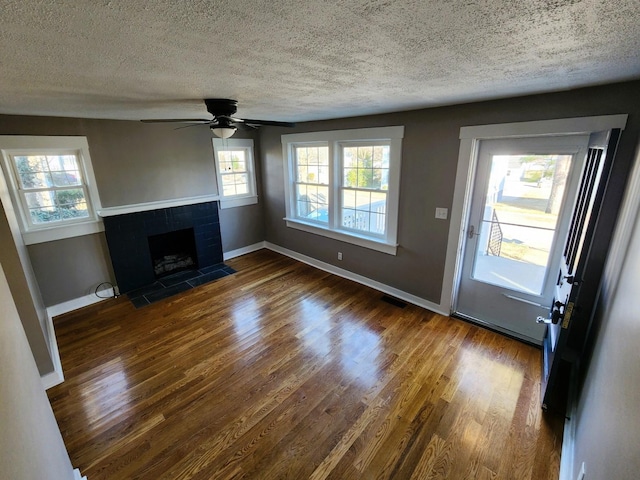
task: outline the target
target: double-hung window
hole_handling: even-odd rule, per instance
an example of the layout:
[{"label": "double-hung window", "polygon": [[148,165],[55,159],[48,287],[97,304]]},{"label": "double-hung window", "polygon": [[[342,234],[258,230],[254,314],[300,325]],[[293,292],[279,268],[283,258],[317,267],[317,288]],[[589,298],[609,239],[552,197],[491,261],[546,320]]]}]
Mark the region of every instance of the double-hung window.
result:
[{"label": "double-hung window", "polygon": [[257,203],[257,198],[255,174],[253,156],[253,139],[220,139],[214,138],[213,143],[216,165],[216,170],[221,201],[221,208],[229,208]]},{"label": "double-hung window", "polygon": [[52,137],[2,136],[0,140],[0,147],[2,151],[4,172],[15,208],[18,212],[25,243],[36,243],[92,233],[104,229],[95,211],[100,205],[90,161],[86,137]]},{"label": "double-hung window", "polygon": [[282,136],[283,150],[285,161],[285,185],[287,193],[287,226],[352,243],[395,255],[397,246],[397,227],[401,148],[404,127],[377,128],[307,133]]}]

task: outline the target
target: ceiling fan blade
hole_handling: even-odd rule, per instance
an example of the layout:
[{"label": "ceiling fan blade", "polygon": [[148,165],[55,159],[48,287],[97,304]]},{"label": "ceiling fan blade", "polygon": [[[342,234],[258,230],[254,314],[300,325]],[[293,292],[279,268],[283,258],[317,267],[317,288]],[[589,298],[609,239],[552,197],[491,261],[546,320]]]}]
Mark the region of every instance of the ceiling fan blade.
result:
[{"label": "ceiling fan blade", "polygon": [[273,126],[288,127],[290,128],[295,127],[295,123],[290,122],[274,121],[264,120],[246,119],[242,119],[233,117],[229,117],[230,120],[235,123],[241,123],[253,126]]},{"label": "ceiling fan blade", "polygon": [[176,130],[193,127],[198,126],[207,125],[214,126],[213,121],[206,121],[208,122],[192,123],[174,128],[174,130]]},{"label": "ceiling fan blade", "polygon": [[141,122],[144,123],[199,123],[203,124],[211,122],[213,120],[201,119],[142,119]]}]

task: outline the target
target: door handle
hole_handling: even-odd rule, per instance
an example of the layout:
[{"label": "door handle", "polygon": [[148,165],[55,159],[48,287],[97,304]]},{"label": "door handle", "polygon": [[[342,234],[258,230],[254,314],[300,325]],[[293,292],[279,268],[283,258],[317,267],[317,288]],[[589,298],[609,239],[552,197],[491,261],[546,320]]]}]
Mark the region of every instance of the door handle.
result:
[{"label": "door handle", "polygon": [[474,225],[470,225],[468,228],[468,232],[467,235],[469,239],[471,239],[475,236],[479,235],[479,231],[478,233],[475,233],[475,229]]},{"label": "door handle", "polygon": [[[539,315],[536,319],[536,323],[542,324],[557,324],[562,317],[563,319],[564,312],[564,308],[565,304],[559,301],[554,302],[554,307],[551,312],[551,318],[545,318]],[[560,310],[562,307],[562,311]]]}]

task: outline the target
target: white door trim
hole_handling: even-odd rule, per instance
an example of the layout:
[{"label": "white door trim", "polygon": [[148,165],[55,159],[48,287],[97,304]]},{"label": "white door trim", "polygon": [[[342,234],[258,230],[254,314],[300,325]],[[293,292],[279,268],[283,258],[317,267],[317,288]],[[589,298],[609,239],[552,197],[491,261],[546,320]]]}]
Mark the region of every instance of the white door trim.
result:
[{"label": "white door trim", "polygon": [[615,128],[624,129],[628,115],[624,114],[558,119],[549,120],[460,127],[460,144],[449,231],[440,305],[441,310],[451,312],[461,261],[462,248],[464,244],[464,228],[467,219],[473,180],[475,171],[475,161],[479,141],[487,139],[538,136],[578,134],[589,134],[593,132]]}]

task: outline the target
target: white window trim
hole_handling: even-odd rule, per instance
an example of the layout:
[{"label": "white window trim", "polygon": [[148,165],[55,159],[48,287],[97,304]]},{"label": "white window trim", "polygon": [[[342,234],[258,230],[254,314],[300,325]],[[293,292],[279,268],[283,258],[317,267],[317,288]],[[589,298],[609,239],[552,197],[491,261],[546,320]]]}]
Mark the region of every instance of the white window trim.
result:
[{"label": "white window trim", "polygon": [[[252,139],[228,139],[212,138],[216,169],[216,176],[218,187],[221,209],[250,205],[258,203],[254,156],[254,143]],[[222,176],[218,152],[221,150],[229,150],[231,149],[241,149],[247,152],[246,160],[248,180],[249,193],[241,195],[228,196],[224,196],[222,180]]]},{"label": "white window trim", "polygon": [[[401,160],[402,154],[402,141],[404,134],[404,126],[385,127],[315,132],[283,135],[281,138],[283,151],[286,211],[285,223],[288,227],[346,242],[396,256],[398,244],[397,240]],[[323,143],[329,146],[330,176],[332,183],[329,188],[331,199],[330,203],[333,209],[337,208],[341,173],[334,171],[336,165],[341,165],[339,144],[362,141],[388,141],[390,145],[389,187],[387,201],[387,233],[385,237],[369,236],[349,230],[345,230],[302,220],[294,217],[295,193],[293,186],[295,175],[294,147],[300,144]]]},{"label": "white window trim", "polygon": [[[16,135],[0,135],[0,150],[2,154],[2,170],[9,188],[9,192],[14,208],[18,212],[17,216],[24,241],[27,245],[52,241],[79,236],[92,234],[104,231],[104,226],[97,212],[102,208],[89,152],[88,143],[86,137],[74,136],[38,136]],[[21,153],[40,151],[44,153],[57,150],[73,150],[79,152],[82,172],[88,194],[87,202],[90,210],[90,215],[87,219],[60,224],[30,227],[18,191],[18,180],[15,175],[10,156]]]}]

